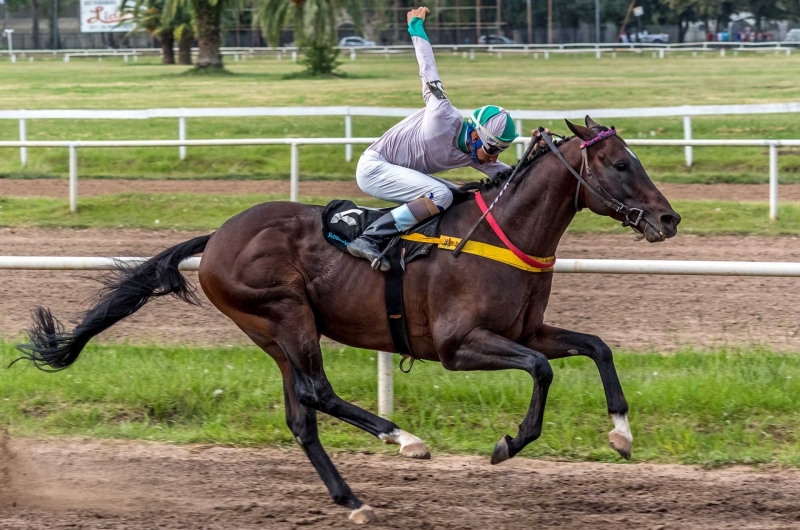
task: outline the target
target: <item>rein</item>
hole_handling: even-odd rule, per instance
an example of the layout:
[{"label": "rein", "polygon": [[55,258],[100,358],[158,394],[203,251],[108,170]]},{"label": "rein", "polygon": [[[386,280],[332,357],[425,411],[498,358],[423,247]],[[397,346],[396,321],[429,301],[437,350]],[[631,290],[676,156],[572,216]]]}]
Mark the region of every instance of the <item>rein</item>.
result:
[{"label": "rein", "polygon": [[[587,150],[589,146],[617,134],[615,129],[609,129],[601,132],[589,140],[582,142],[580,146],[582,157],[580,172],[576,172],[574,168],[567,162],[560,151],[544,128],[540,126],[539,131],[550,149],[578,181],[575,198],[575,207],[579,212],[578,199],[580,190],[582,185],[597,198],[602,201],[604,205],[618,213],[624,214],[626,218],[621,226],[628,226],[637,227],[643,218],[643,210],[636,208],[630,208],[614,198],[601,186],[592,172],[588,162]],[[591,187],[581,175],[584,171],[594,180],[596,188]]]}]

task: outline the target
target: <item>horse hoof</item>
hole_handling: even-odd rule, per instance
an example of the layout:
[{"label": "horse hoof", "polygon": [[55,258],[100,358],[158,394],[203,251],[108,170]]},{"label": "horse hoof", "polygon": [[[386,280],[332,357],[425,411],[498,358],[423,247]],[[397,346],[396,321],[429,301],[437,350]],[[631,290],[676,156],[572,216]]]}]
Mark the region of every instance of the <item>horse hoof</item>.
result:
[{"label": "horse hoof", "polygon": [[632,441],[621,434],[615,431],[611,431],[609,434],[609,443],[611,447],[627,460],[631,459]]},{"label": "horse hoof", "polygon": [[349,520],[357,524],[366,524],[373,520],[375,516],[373,509],[364,503],[361,507],[352,511],[349,516]]},{"label": "horse hoof", "polygon": [[425,460],[431,460],[431,455],[424,443],[411,443],[401,448],[399,452],[400,455],[406,458],[418,459]]},{"label": "horse hoof", "polygon": [[501,463],[511,458],[509,442],[512,440],[508,435],[504,435],[497,443],[494,448],[491,458],[491,464],[496,465]]}]

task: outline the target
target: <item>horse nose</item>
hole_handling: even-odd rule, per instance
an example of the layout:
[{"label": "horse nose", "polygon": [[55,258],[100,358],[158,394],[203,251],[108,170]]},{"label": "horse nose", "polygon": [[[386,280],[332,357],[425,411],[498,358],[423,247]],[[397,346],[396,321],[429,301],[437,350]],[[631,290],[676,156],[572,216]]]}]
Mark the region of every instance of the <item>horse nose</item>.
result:
[{"label": "horse nose", "polygon": [[660,216],[659,220],[664,227],[671,232],[675,232],[679,223],[681,222],[681,216],[677,212],[671,211],[668,213],[666,213]]}]

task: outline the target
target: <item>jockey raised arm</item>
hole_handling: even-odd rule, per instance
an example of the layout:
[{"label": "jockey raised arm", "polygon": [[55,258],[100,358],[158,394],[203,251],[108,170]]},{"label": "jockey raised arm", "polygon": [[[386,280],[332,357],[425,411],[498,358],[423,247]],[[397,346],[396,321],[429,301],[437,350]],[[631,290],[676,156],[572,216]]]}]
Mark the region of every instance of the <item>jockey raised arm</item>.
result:
[{"label": "jockey raised arm", "polygon": [[[517,136],[513,121],[507,111],[498,106],[488,105],[477,109],[466,121],[448,99],[438,73],[431,45],[424,29],[424,20],[429,11],[425,6],[407,12],[408,28],[419,64],[423,98],[425,107],[395,125],[365,151],[359,159],[356,174],[357,182],[362,191],[377,198],[402,204],[379,219],[347,247],[351,254],[373,262],[380,254],[383,241],[402,232],[427,219],[442,212],[452,204],[451,183],[430,175],[435,172],[464,167],[473,167],[491,177],[510,167],[496,160],[499,154],[509,146]],[[382,271],[390,270],[388,261],[384,257],[379,265]]]}]

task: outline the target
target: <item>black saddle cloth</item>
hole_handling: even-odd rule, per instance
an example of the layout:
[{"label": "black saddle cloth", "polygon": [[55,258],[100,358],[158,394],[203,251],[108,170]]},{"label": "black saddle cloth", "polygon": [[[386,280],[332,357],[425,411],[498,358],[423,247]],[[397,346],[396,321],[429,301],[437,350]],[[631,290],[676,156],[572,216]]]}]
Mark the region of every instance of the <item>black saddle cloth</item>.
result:
[{"label": "black saddle cloth", "polygon": [[[374,222],[393,208],[380,209],[361,207],[348,200],[332,200],[322,211],[322,222],[323,236],[328,243],[347,254],[347,246],[358,237]],[[401,240],[396,246],[401,250],[397,253],[400,264],[404,269],[405,264],[416,258],[427,256],[433,245],[405,240]],[[441,216],[436,216],[431,219],[412,228],[409,233],[420,233],[426,236],[435,237],[439,236],[439,224]],[[391,262],[393,256],[387,255]]]}]

